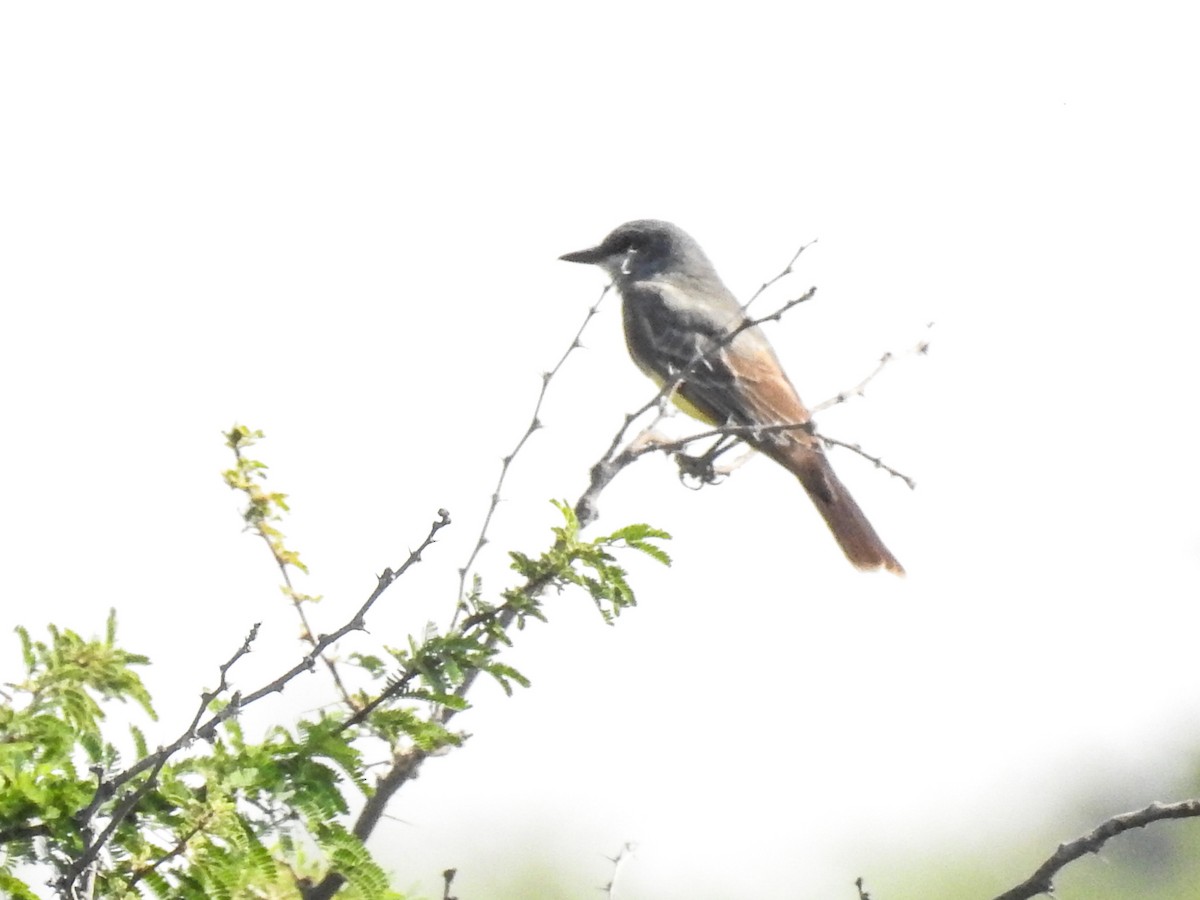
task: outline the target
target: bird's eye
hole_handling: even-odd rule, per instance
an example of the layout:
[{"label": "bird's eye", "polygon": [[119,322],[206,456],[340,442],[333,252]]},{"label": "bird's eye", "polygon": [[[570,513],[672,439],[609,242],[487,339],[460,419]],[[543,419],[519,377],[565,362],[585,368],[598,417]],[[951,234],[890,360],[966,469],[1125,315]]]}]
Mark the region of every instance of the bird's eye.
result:
[{"label": "bird's eye", "polygon": [[626,251],[621,267],[621,273],[627,275],[631,274],[631,267],[632,261],[638,250],[637,245],[631,244]]}]

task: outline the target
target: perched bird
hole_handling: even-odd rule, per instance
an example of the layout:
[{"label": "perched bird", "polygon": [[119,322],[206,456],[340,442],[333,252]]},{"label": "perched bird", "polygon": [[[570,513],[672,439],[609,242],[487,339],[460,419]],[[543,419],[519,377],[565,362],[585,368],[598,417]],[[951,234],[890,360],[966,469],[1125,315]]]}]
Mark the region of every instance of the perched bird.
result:
[{"label": "perched bird", "polygon": [[684,375],[673,396],[676,404],[708,425],[749,427],[743,436],[747,442],[797,476],[850,562],[863,571],[882,567],[901,576],[905,571],[885,545],[832,469],[819,439],[803,428],[757,432],[752,429],[809,422],[810,416],[760,327],[744,327],[748,317],[695,240],[671,222],[638,219],[619,226],[595,247],[563,255],[560,260],[597,265],[610,274],[622,297],[624,328],[628,349],[635,363],[660,386]]}]

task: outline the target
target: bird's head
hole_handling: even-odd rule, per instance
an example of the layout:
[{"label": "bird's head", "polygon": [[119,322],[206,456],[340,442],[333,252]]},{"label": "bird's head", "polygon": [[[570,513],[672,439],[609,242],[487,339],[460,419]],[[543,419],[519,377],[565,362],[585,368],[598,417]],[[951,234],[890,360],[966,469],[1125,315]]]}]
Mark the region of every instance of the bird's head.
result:
[{"label": "bird's head", "polygon": [[625,222],[608,234],[601,243],[591,248],[564,254],[559,258],[565,261],[597,265],[604,269],[618,283],[650,278],[663,273],[697,274],[711,270],[711,265],[698,245],[687,233],[670,222],[648,219]]}]

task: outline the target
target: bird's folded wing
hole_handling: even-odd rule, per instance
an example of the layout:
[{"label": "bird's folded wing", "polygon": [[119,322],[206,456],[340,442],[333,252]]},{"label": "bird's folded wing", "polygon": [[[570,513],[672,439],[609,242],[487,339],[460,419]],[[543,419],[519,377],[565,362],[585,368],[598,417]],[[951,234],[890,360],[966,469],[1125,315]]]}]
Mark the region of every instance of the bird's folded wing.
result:
[{"label": "bird's folded wing", "polygon": [[718,424],[771,425],[808,422],[809,415],[759,327],[744,329],[730,342],[727,336],[744,321],[744,313],[731,297],[710,298],[700,303],[687,292],[665,283],[642,282],[624,297],[626,337],[631,354],[641,368],[661,383],[672,379],[691,368],[678,392],[707,419]]}]

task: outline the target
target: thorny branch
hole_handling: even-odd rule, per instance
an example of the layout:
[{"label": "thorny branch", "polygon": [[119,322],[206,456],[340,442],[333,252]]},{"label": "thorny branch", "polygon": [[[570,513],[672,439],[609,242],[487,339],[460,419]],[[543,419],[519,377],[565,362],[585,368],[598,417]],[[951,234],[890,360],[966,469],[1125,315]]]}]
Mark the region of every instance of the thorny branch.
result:
[{"label": "thorny branch", "polygon": [[817,242],[816,237],[814,239],[800,246],[783,270],[760,285],[751,297],[742,306],[743,312],[747,310],[756,300],[772,286],[793,273],[795,265],[804,251]]},{"label": "thorny branch", "polygon": [[[927,355],[931,343],[926,339],[922,339],[906,351],[896,353],[889,351],[883,354],[874,370],[854,386],[818,404],[811,409],[811,413],[815,414],[829,408],[846,402],[855,397],[864,397],[866,387],[877,377],[881,374],[886,367],[906,355]],[[926,325],[927,330],[933,327],[932,322]]]},{"label": "thorny branch", "polygon": [[58,882],[58,889],[71,897],[75,883],[96,858],[118,826],[155,785],[157,776],[170,757],[197,739],[211,740],[220,724],[254,702],[284,689],[290,681],[303,672],[313,670],[320,655],[325,649],[350,633],[365,628],[365,616],[386,589],[421,559],[422,552],[434,543],[439,530],[451,523],[448,511],[440,509],[424,540],[395,570],[388,568],[379,576],[376,587],[349,620],[333,632],[318,636],[309,651],[294,666],[272,681],[246,695],[236,692],[230,696],[228,704],[201,723],[212,701],[228,690],[227,672],[238,660],[249,652],[260,625],[255,625],[241,646],[226,663],[220,666],[220,681],[216,690],[202,693],[200,704],[187,729],[173,742],[148,755],[111,779],[104,779],[102,773],[98,773],[98,786],[90,804],[74,817],[85,836],[90,833],[92,820],[101,806],[121,788],[145,772],[150,773],[136,788],[126,792],[112,812],[104,829],[94,839],[88,837],[83,850]]},{"label": "thorny branch", "polygon": [[887,464],[879,457],[874,456],[864,451],[859,444],[845,442],[816,432],[819,438],[827,445],[841,447],[849,450],[869,461],[877,468],[887,472],[890,476],[900,479],[911,489],[915,490],[916,484],[915,479],[901,472]]},{"label": "thorny branch", "polygon": [[615,857],[609,857],[612,867],[612,874],[603,889],[605,897],[614,900],[616,896],[616,883],[623,864],[631,857],[636,849],[636,843],[626,840]]},{"label": "thorny branch", "polygon": [[1144,827],[1153,822],[1171,819],[1200,817],[1200,799],[1190,799],[1170,804],[1153,803],[1143,809],[1116,815],[1102,823],[1092,831],[1072,841],[1060,845],[1050,857],[1025,881],[998,896],[995,900],[1026,900],[1042,894],[1050,894],[1053,889],[1053,879],[1067,864],[1089,853],[1097,853],[1109,839],[1128,830]]},{"label": "thorny branch", "polygon": [[540,413],[550,384],[572,353],[582,347],[582,335],[599,310],[604,299],[612,288],[611,284],[605,286],[597,300],[587,311],[573,339],[554,366],[542,374],[542,383],[529,424],[512,451],[502,459],[502,467],[476,543],[467,561],[460,570],[458,603],[449,628],[454,628],[460,614],[465,610],[466,582],[477,556],[487,542],[487,533],[494,514],[501,499],[501,492],[511,464],[533,433],[541,428]]}]

